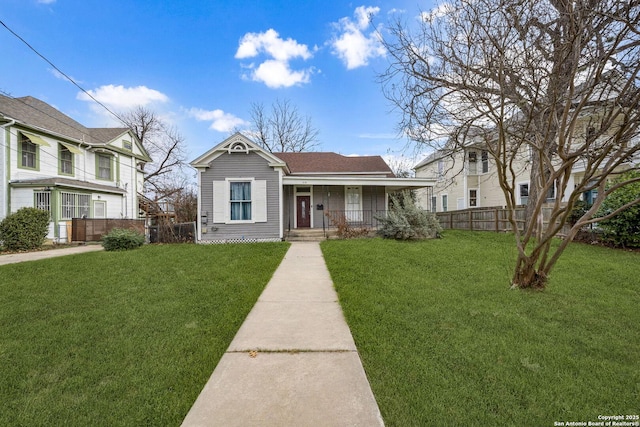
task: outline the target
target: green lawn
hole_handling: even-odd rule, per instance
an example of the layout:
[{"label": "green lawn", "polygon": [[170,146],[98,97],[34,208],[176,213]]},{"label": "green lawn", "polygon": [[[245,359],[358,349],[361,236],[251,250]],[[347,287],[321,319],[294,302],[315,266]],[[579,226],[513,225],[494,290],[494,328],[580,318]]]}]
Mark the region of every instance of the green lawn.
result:
[{"label": "green lawn", "polygon": [[388,426],[504,425],[551,426],[557,421],[598,421],[598,415],[639,414],[640,408],[640,254],[576,244],[570,246],[552,273],[549,287],[544,292],[509,290],[509,282],[515,258],[513,235],[446,231],[444,239],[414,243],[379,240],[325,241],[322,248],[343,308],[384,419]]},{"label": "green lawn", "polygon": [[128,252],[97,252],[0,267],[0,426],[174,426],[179,425],[284,255],[288,244],[221,245],[210,246],[190,245],[147,246]]}]

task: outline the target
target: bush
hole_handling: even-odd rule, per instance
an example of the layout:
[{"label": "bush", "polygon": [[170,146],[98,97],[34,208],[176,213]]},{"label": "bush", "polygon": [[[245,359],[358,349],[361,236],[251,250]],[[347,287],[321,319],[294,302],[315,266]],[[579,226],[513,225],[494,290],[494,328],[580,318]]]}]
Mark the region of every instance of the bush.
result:
[{"label": "bush", "polygon": [[410,193],[407,191],[390,196],[391,202],[391,207],[386,217],[375,217],[383,225],[378,229],[377,233],[384,238],[390,238],[398,240],[415,240],[440,237],[441,227],[435,215],[417,206]]},{"label": "bush", "polygon": [[[604,239],[617,246],[626,247],[640,247],[640,205],[637,204],[624,210],[613,217],[599,222],[598,224],[604,233]],[[640,182],[634,182],[618,189],[611,193],[604,201],[600,209],[599,216],[603,216],[614,211],[624,205],[640,198]],[[617,179],[613,181],[614,184],[626,181],[635,178],[640,177],[640,171],[630,171],[623,174]]]},{"label": "bush", "polygon": [[50,220],[50,212],[34,208],[22,208],[6,217],[0,224],[0,241],[2,241],[5,249],[15,251],[36,249],[41,247],[47,237]]},{"label": "bush", "polygon": [[102,245],[106,251],[119,251],[133,249],[137,248],[143,245],[145,241],[145,236],[135,230],[115,228],[102,237]]}]

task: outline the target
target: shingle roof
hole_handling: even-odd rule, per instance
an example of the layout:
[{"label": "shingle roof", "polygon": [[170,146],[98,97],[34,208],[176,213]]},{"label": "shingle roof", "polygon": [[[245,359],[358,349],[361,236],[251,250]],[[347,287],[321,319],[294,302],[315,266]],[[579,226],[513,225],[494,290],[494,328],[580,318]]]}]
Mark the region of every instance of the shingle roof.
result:
[{"label": "shingle roof", "polygon": [[0,95],[0,113],[27,125],[64,136],[74,140],[96,145],[105,144],[128,130],[127,128],[88,128],[58,110],[50,105],[36,98],[30,96],[15,98]]},{"label": "shingle roof", "polygon": [[345,156],[332,152],[287,152],[285,153],[272,153],[277,157],[284,161],[292,174],[341,174],[378,175],[386,177],[396,177],[381,156],[357,156],[351,157]]}]

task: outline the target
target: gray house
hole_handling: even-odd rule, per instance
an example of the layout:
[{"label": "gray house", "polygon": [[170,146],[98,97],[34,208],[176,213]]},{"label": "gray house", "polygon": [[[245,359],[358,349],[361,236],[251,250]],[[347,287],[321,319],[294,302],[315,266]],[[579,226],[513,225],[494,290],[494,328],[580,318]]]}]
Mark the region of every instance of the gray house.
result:
[{"label": "gray house", "polygon": [[396,178],[389,167],[380,156],[349,157],[330,152],[270,153],[252,142],[240,133],[236,133],[190,163],[198,172],[198,211],[201,225],[198,232],[198,242],[205,243],[248,241],[282,241],[291,230],[308,229],[329,229],[336,226],[336,222],[345,221],[355,226],[376,227],[375,216],[386,213],[389,193],[401,190],[431,187],[435,183],[434,179],[406,178]]}]

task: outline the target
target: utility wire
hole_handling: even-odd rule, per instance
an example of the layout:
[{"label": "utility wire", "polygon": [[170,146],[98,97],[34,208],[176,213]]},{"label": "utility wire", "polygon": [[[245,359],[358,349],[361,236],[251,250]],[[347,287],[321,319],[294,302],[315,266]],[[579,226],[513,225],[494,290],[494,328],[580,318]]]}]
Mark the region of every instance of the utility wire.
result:
[{"label": "utility wire", "polygon": [[8,30],[8,31],[22,42],[31,50],[46,62],[65,78],[79,89],[84,93],[90,98],[102,107],[122,123],[126,125],[126,122],[118,115],[97,99],[90,93],[82,87],[72,78],[65,73],[54,64],[30,44],[23,38],[10,28],[5,22],[0,19],[0,24]]}]

